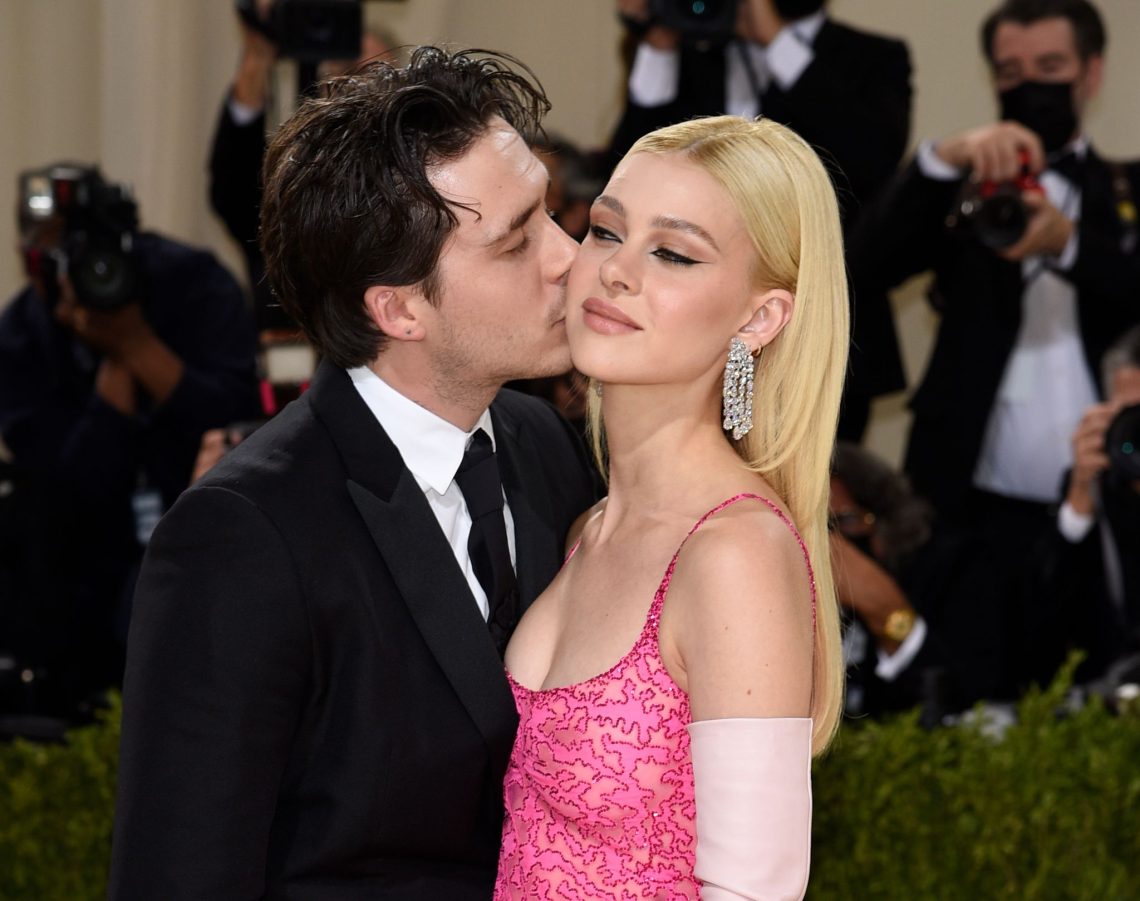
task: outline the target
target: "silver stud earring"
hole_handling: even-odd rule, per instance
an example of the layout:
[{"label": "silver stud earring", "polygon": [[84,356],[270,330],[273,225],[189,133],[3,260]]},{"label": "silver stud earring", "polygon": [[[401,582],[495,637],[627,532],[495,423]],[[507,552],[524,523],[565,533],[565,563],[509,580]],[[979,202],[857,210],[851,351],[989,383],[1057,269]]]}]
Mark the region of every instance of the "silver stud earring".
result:
[{"label": "silver stud earring", "polygon": [[752,429],[754,374],[754,363],[747,344],[738,338],[733,336],[730,343],[730,348],[724,374],[723,387],[723,407],[724,411],[723,428],[731,433],[734,440],[739,440]]}]

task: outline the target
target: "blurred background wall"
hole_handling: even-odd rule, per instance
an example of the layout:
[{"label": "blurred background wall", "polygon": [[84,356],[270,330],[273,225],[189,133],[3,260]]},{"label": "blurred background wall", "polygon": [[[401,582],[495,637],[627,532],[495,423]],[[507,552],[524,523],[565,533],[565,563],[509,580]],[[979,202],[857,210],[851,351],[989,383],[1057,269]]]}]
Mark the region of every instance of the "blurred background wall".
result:
[{"label": "blurred background wall", "polygon": [[[20,170],[64,158],[99,162],[108,178],[133,184],[145,226],[214,250],[238,276],[244,272],[239,255],[210,211],[206,194],[206,163],[216,116],[237,62],[238,32],[230,0],[0,0],[0,267],[0,307],[23,282],[15,247],[15,176]],[[619,112],[622,92],[618,47],[620,33],[612,0],[369,0],[368,21],[392,29],[403,43],[445,42],[508,51],[526,61],[542,79],[554,105],[547,127],[587,147],[603,144]],[[997,0],[832,0],[832,15],[856,25],[904,37],[911,49],[915,89],[913,141],[991,120],[995,106],[978,47],[978,25]],[[1106,156],[1140,157],[1140,0],[1097,0],[1110,32],[1106,88],[1086,124],[1094,142]],[[895,301],[910,381],[922,373],[934,322],[922,301],[920,283],[900,291]],[[902,394],[878,401],[867,444],[893,461],[898,459],[907,423]]]}]

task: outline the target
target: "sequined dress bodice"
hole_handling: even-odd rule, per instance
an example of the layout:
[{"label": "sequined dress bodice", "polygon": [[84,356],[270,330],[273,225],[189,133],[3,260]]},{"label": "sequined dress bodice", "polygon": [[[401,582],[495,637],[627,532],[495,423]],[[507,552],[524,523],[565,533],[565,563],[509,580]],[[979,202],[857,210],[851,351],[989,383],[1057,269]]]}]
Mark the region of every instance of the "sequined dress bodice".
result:
[{"label": "sequined dress bodice", "polygon": [[[699,898],[699,887],[693,875],[695,856],[695,804],[688,729],[691,719],[688,697],[667,673],[658,645],[658,629],[663,606],[681,548],[677,549],[655,594],[644,625],[632,648],[608,671],[573,685],[543,690],[528,690],[507,674],[521,720],[503,785],[507,807],[494,901],[607,899],[669,901]],[[759,495],[740,494],[707,512],[691,529],[685,541],[714,513],[746,497],[761,500],[791,526],[780,510]]]}]

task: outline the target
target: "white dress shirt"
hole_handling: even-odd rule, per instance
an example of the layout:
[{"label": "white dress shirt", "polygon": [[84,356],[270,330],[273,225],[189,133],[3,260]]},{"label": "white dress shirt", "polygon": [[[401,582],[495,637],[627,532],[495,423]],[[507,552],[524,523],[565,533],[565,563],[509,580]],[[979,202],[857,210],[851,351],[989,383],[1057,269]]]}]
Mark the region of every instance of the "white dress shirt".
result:
[{"label": "white dress shirt", "polygon": [[[748,70],[749,64],[762,92],[773,78],[784,91],[790,89],[814,59],[812,44],[826,18],[821,11],[785,26],[767,47],[753,42],[733,41],[726,49],[726,72],[725,81],[726,113],[752,119],[761,113],[760,102]],[[657,49],[642,41],[638,47],[629,78],[629,96],[638,106],[649,107],[662,106],[674,101],[679,93],[680,67],[680,49]],[[749,63],[745,65],[740,48],[747,54]]]},{"label": "white dress shirt", "polygon": [[[473,435],[479,428],[486,432],[495,448],[495,436],[489,411],[485,410],[473,428],[465,432],[395,390],[366,366],[347,370],[352,383],[396,448],[421,489],[447,540],[484,618],[490,614],[486,595],[475,574],[467,548],[471,525],[471,520],[461,491],[454,478]],[[504,515],[512,565],[516,558],[514,523],[504,494]]]},{"label": "white dress shirt", "polygon": [[[1076,288],[1056,272],[1071,269],[1079,253],[1078,231],[1076,227],[1060,256],[1033,256],[1021,262],[1024,281],[1021,324],[993,404],[973,477],[975,487],[1004,496],[1045,503],[1058,501],[1063,473],[1072,465],[1071,437],[1087,408],[1098,401],[1097,385],[1086,361],[1080,336]],[[1050,203],[1076,224],[1080,220],[1082,198],[1079,187],[1054,171],[1046,170],[1038,178]],[[938,157],[931,142],[924,143],[918,151],[918,167],[927,177],[946,180],[961,178],[963,173]],[[1087,153],[1088,142],[1082,137],[1070,148],[1080,155]]]},{"label": "white dress shirt", "polygon": [[249,125],[265,112],[264,106],[260,107],[252,107],[238,101],[231,95],[227,102],[228,111],[231,118],[237,126],[242,127]]}]

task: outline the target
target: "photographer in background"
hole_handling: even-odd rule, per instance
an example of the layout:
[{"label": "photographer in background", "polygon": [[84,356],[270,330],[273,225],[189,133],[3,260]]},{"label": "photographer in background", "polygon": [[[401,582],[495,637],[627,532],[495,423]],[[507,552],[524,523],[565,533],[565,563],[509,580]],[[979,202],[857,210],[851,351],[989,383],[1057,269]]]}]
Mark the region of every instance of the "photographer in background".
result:
[{"label": "photographer in background", "polygon": [[981,36],[1000,110],[1000,119],[922,146],[912,162],[862,217],[853,236],[852,256],[880,288],[892,288],[918,272],[935,271],[930,300],[942,317],[927,372],[911,401],[913,421],[904,465],[916,490],[933,503],[943,524],[986,539],[1003,565],[994,572],[1016,612],[1032,549],[1051,524],[1064,473],[1073,462],[1069,437],[1099,393],[1093,372],[1109,342],[1140,318],[1140,268],[1134,199],[1140,189],[1140,164],[1111,164],[1095,153],[1081,127],[1082,115],[1101,87],[1106,39],[1102,18],[1087,0],[1006,0],[984,23]]},{"label": "photographer in background", "polygon": [[1107,350],[1101,367],[1108,400],[1088,407],[1072,437],[1074,460],[1064,501],[1047,540],[1032,597],[1036,600],[1038,625],[1033,645],[1039,652],[1039,680],[1048,681],[1071,648],[1082,648],[1087,654],[1077,673],[1078,682],[1102,677],[1114,661],[1140,650],[1140,327],[1133,327]]},{"label": "photographer in background", "polygon": [[[310,90],[309,78],[324,78],[343,73],[354,63],[390,53],[395,44],[391,37],[373,29],[363,29],[361,4],[345,1],[319,8],[302,0],[237,0],[236,5],[243,44],[234,81],[224,101],[213,141],[209,167],[211,205],[241,249],[246,259],[258,328],[261,332],[295,328],[274,300],[264,279],[264,266],[257,240],[261,192],[261,167],[266,148],[267,110],[273,87],[273,72],[283,47],[301,63],[301,92]],[[350,59],[327,59],[325,53],[344,54],[347,42],[351,48]]]},{"label": "photographer in background", "polygon": [[932,725],[980,700],[1007,700],[1015,694],[1007,668],[1009,631],[1002,617],[1003,607],[988,576],[992,564],[987,550],[968,536],[947,536],[938,528],[928,504],[913,493],[906,478],[876,456],[852,443],[838,442],[833,462],[829,506],[831,521],[831,551],[839,601],[848,613],[844,626],[844,653],[848,669],[846,711],[849,716],[877,715],[923,705],[924,721]]},{"label": "photographer in background", "polygon": [[19,225],[23,258],[30,284],[9,303],[0,319],[0,437],[11,455],[11,488],[3,499],[4,534],[18,536],[19,548],[5,548],[3,585],[11,586],[0,600],[0,644],[26,673],[17,703],[26,711],[72,716],[88,695],[119,680],[123,638],[134,571],[154,523],[187,484],[202,431],[256,414],[253,328],[237,283],[210,255],[137,228],[137,206],[122,186],[106,182],[97,169],[77,164],[58,164],[20,175]]},{"label": "photographer in background", "polygon": [[[827,17],[825,0],[711,0],[700,5],[682,0],[618,0],[618,11],[629,32],[638,38],[628,82],[627,104],[611,141],[610,156],[615,163],[640,136],[654,129],[697,116],[732,114],[750,118],[761,115],[791,127],[818,150],[831,170],[847,232],[857,220],[861,208],[879,193],[895,172],[908,142],[911,108],[910,61],[906,45],[898,40],[857,30]],[[839,437],[858,441],[864,432],[872,397],[906,387],[892,315],[885,291],[876,292],[859,283],[857,266],[849,256],[853,297],[852,342]]]}]

